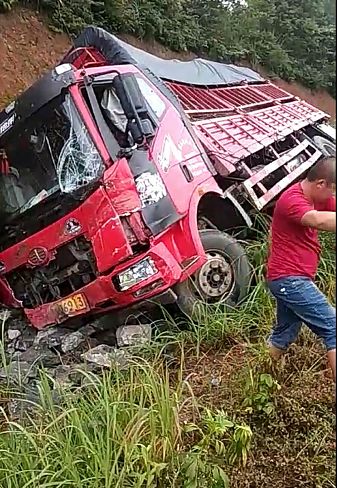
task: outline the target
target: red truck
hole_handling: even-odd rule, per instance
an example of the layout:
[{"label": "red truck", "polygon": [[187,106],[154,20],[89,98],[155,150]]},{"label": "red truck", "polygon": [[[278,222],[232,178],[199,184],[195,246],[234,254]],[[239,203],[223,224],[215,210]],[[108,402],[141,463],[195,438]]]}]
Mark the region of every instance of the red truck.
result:
[{"label": "red truck", "polygon": [[190,62],[165,61],[128,45],[100,28],[88,27],[77,39],[62,61],[0,113],[0,206],[2,231],[0,237],[0,299],[7,307],[22,307],[32,326],[37,328],[128,308],[144,302],[175,303],[187,315],[200,303],[220,303],[235,306],[247,295],[251,277],[249,260],[239,241],[243,230],[253,229],[256,213],[271,211],[274,199],[288,186],[301,177],[324,154],[335,154],[335,132],[327,123],[328,115],[265,80],[252,70],[198,59]]}]

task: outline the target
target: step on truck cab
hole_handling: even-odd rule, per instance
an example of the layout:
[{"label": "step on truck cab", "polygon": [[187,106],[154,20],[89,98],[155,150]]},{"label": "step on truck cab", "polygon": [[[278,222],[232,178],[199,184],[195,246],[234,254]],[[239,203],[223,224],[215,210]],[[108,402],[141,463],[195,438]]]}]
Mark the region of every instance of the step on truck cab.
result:
[{"label": "step on truck cab", "polygon": [[220,303],[236,305],[247,295],[250,279],[249,259],[237,239],[237,230],[252,227],[256,213],[270,211],[276,197],[293,182],[304,176],[305,172],[325,154],[335,154],[335,132],[327,123],[327,114],[275,86],[251,70],[198,59],[190,62],[166,61],[134,48],[101,29],[90,26],[74,41],[74,45],[61,62],[0,113],[0,299],[6,306],[22,308],[32,325],[37,328],[123,309],[145,302],[176,303],[184,313],[191,314],[199,303]]}]

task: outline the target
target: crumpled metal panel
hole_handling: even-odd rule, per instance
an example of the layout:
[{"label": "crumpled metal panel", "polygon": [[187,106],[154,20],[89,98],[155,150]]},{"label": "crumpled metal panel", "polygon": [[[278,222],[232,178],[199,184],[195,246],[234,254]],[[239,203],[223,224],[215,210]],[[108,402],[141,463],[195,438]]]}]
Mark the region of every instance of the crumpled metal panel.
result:
[{"label": "crumpled metal panel", "polygon": [[220,175],[226,176],[235,170],[235,165],[241,160],[280,139],[296,131],[327,117],[327,114],[303,101],[297,100],[290,102],[276,105],[250,112],[194,122],[193,125]]}]

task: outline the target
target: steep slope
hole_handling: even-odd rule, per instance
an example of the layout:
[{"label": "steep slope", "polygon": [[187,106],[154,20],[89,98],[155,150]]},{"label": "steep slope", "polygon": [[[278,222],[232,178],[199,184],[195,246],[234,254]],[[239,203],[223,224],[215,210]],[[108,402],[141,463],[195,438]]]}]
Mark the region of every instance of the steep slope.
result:
[{"label": "steep slope", "polygon": [[[21,91],[28,87],[34,80],[61,58],[63,53],[69,48],[69,40],[66,35],[53,32],[48,29],[45,19],[41,16],[29,10],[19,9],[5,15],[0,13],[0,57],[1,61],[0,82],[0,107],[4,106]],[[275,80],[276,84],[313,104],[331,115],[334,120],[336,116],[336,107],[335,100],[325,91],[312,92],[296,83],[288,83],[282,80]],[[126,41],[153,54],[167,59],[176,58],[187,60],[196,57],[191,53],[177,54],[155,42],[144,42],[129,36],[123,36]]]},{"label": "steep slope", "polygon": [[0,58],[1,62],[0,81],[0,103],[2,106],[14,96],[27,87],[39,76],[57,61],[69,47],[69,41],[66,35],[52,33],[45,25],[42,18],[27,10],[21,10],[7,14],[0,14]]}]

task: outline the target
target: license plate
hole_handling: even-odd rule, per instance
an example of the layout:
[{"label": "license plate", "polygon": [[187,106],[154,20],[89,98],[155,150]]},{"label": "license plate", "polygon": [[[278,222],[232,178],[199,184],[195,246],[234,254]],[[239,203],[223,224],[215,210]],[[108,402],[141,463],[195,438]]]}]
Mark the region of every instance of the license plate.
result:
[{"label": "license plate", "polygon": [[76,314],[84,311],[89,309],[85,296],[82,294],[77,294],[63,300],[59,302],[59,305],[65,315],[76,315]]}]

